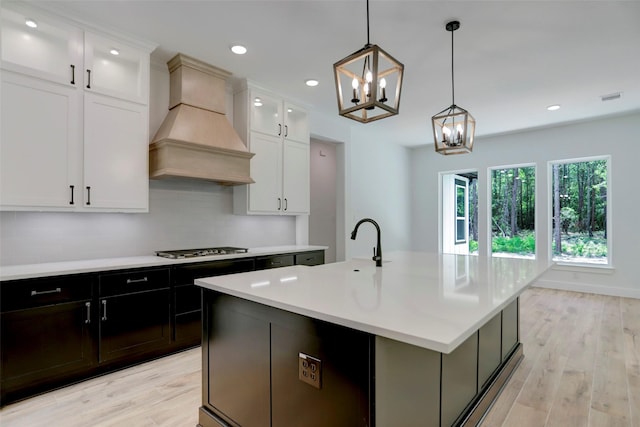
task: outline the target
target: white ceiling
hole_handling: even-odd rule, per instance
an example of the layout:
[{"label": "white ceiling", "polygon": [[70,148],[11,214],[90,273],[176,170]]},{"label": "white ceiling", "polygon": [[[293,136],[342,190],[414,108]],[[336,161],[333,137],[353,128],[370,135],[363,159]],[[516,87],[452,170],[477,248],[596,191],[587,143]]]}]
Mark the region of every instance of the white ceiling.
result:
[{"label": "white ceiling", "polygon": [[[461,20],[461,29],[455,32],[455,74],[456,104],[470,111],[477,121],[477,136],[481,136],[602,116],[640,109],[640,1],[442,1],[370,0],[371,43],[377,44],[406,66],[399,115],[368,124],[361,124],[338,116],[332,64],[366,44],[366,0],[209,1],[169,0],[96,0],[72,1],[40,0],[32,2],[63,11],[68,15],[156,43],[160,47],[151,55],[154,60],[165,62],[179,51],[232,72],[235,78],[246,78],[309,106],[313,110],[374,132],[376,136],[404,145],[413,146],[430,143],[431,116],[451,104],[450,57],[452,36],[443,27],[451,19]],[[232,54],[228,48],[235,43],[244,44],[250,50],[243,57]],[[599,96],[621,91],[623,97],[614,101],[602,102]],[[304,81],[309,78],[319,79],[320,85],[314,88],[305,87]],[[560,104],[563,108],[553,113],[545,109],[550,104]]]}]

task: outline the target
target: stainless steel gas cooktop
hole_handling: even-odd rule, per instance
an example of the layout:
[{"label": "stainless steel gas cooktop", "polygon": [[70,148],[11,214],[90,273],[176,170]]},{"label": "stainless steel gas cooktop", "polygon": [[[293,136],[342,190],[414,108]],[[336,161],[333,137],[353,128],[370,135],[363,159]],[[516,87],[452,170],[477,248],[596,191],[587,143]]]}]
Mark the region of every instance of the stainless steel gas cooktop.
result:
[{"label": "stainless steel gas cooktop", "polygon": [[248,253],[248,248],[226,247],[215,247],[213,248],[187,249],[181,250],[156,251],[157,256],[174,259],[180,259],[205,256],[221,255],[243,253]]}]

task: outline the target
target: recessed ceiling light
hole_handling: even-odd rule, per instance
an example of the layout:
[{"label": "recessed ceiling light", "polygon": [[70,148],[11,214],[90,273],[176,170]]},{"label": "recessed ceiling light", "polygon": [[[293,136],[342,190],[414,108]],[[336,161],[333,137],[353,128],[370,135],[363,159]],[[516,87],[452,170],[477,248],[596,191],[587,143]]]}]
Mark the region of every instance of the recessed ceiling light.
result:
[{"label": "recessed ceiling light", "polygon": [[111,49],[110,50],[110,54],[114,55],[115,56],[119,55],[120,51],[114,48],[113,48]]},{"label": "recessed ceiling light", "polygon": [[313,79],[309,79],[305,81],[305,83],[307,86],[314,87],[318,85],[319,84],[318,80]]},{"label": "recessed ceiling light", "polygon": [[555,111],[559,109],[560,109],[560,105],[556,104],[552,105],[551,105],[547,107],[547,110],[550,111]]},{"label": "recessed ceiling light", "polygon": [[247,52],[247,48],[245,46],[239,45],[234,45],[229,49],[234,53],[240,55],[244,54]]},{"label": "recessed ceiling light", "polygon": [[25,24],[28,26],[32,28],[37,28],[38,25],[37,24],[34,20],[30,19],[26,19]]}]

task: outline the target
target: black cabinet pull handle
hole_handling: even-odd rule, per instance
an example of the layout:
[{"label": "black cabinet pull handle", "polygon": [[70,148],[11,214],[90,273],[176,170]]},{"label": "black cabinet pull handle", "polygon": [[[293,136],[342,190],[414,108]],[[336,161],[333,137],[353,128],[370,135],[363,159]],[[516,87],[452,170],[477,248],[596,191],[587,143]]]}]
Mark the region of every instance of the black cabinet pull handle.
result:
[{"label": "black cabinet pull handle", "polygon": [[287,198],[284,198],[284,210],[285,212],[288,208],[288,202]]},{"label": "black cabinet pull handle", "polygon": [[285,135],[283,136],[288,137],[288,125],[286,125],[284,126],[285,130]]},{"label": "black cabinet pull handle", "polygon": [[276,209],[281,210],[282,203],[281,198],[278,198],[278,208]]},{"label": "black cabinet pull handle", "polygon": [[281,265],[282,263],[282,261],[273,261],[272,260],[271,265]]},{"label": "black cabinet pull handle", "polygon": [[31,292],[31,296],[36,296],[48,294],[57,293],[61,293],[61,288],[57,288],[55,289],[44,291],[38,291],[32,290]]},{"label": "black cabinet pull handle", "polygon": [[91,88],[91,71],[92,70],[88,69],[87,70],[88,79],[86,88]]},{"label": "black cabinet pull handle", "polygon": [[126,283],[129,284],[145,282],[149,281],[147,277],[144,277],[140,279],[127,279]]},{"label": "black cabinet pull handle", "polygon": [[282,125],[280,124],[278,124],[279,127],[278,136],[281,136],[282,132]]},{"label": "black cabinet pull handle", "polygon": [[72,77],[70,83],[74,85],[75,85],[75,65],[71,64],[70,65],[71,71],[71,75]]},{"label": "black cabinet pull handle", "polygon": [[91,187],[89,186],[86,187],[87,193],[87,200],[86,205],[91,205],[90,196],[91,198]]},{"label": "black cabinet pull handle", "polygon": [[102,300],[103,310],[103,315],[101,319],[102,321],[106,321],[107,319],[107,300]]},{"label": "black cabinet pull handle", "polygon": [[69,203],[70,205],[74,205],[74,185],[70,185],[71,199]]},{"label": "black cabinet pull handle", "polygon": [[90,302],[86,302],[85,305],[87,310],[86,315],[85,324],[90,324],[90,310],[91,304]]}]

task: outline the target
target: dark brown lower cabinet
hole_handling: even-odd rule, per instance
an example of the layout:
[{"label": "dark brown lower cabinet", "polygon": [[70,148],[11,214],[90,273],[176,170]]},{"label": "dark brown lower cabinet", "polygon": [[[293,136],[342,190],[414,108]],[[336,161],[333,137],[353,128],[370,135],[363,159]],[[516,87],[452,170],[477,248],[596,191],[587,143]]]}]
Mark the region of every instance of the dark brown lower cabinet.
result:
[{"label": "dark brown lower cabinet", "polygon": [[172,275],[172,279],[174,286],[175,330],[174,345],[180,348],[186,348],[201,345],[202,326],[201,317],[201,288],[194,285],[194,280],[199,278],[251,271],[255,270],[255,262],[253,258],[242,258],[241,259],[214,261],[190,264],[174,267]]},{"label": "dark brown lower cabinet", "polygon": [[121,360],[126,360],[146,355],[167,353],[171,345],[171,297],[169,269],[150,270],[147,269],[99,275],[99,363],[103,364]]},{"label": "dark brown lower cabinet", "polygon": [[97,363],[95,340],[94,342],[95,309],[91,300],[92,285],[91,277],[76,277],[59,278],[48,281],[39,279],[2,283],[2,311],[0,318],[1,347],[0,352],[0,404],[4,404],[65,383],[81,377]]},{"label": "dark brown lower cabinet", "polygon": [[[200,413],[200,424],[205,427],[216,426],[266,427],[273,426],[321,427],[366,427],[371,425],[370,395],[372,384],[371,354],[374,338],[368,334],[218,293],[204,290],[205,342],[203,346],[203,406]],[[307,365],[307,375],[317,378],[317,387],[301,379],[302,360],[314,360],[316,368]]]},{"label": "dark brown lower cabinet", "polygon": [[[67,384],[194,346],[200,345],[202,333],[201,289],[192,283],[197,278],[256,270],[256,257],[242,258],[190,263],[173,266],[131,269],[7,281],[0,283],[0,406]],[[324,251],[312,251],[308,253],[274,255],[274,260],[313,265],[324,262]],[[247,362],[253,355],[234,355],[228,357],[237,360],[238,365],[259,369]],[[220,396],[234,396],[225,386],[215,392]],[[256,325],[247,320],[247,337],[253,337],[251,331]],[[250,374],[247,381],[251,388],[258,384]],[[217,369],[220,376],[226,375],[223,370]],[[221,325],[229,324],[222,318]],[[237,327],[244,325],[241,320]]]},{"label": "dark brown lower cabinet", "polygon": [[170,289],[164,289],[110,297],[100,299],[100,308],[101,312],[99,340],[100,349],[99,360],[100,364],[121,359],[127,359],[141,354],[157,352],[171,346],[170,315]]}]

